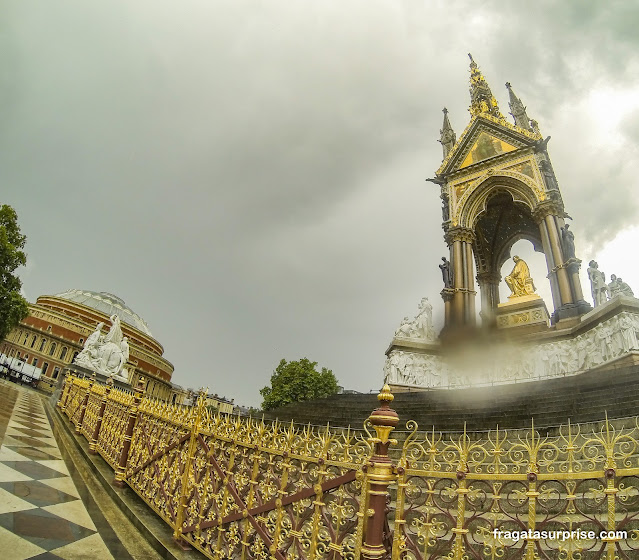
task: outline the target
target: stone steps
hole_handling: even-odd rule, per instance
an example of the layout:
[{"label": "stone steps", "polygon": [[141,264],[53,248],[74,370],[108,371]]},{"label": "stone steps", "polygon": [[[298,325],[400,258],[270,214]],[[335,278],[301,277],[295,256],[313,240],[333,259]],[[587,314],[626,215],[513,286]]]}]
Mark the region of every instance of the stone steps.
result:
[{"label": "stone steps", "polygon": [[[428,430],[433,424],[438,431],[463,430],[465,421],[469,431],[489,430],[496,427],[521,428],[530,427],[532,417],[538,427],[557,426],[571,420],[573,424],[601,420],[608,414],[609,418],[639,416],[639,366],[627,366],[611,371],[585,373],[577,376],[525,383],[468,389],[404,393],[396,394],[392,406],[400,416],[400,430],[407,420],[416,420],[422,429]],[[265,413],[265,418],[319,425],[350,426],[359,430],[364,421],[378,405],[376,395],[370,394],[335,395],[326,399],[293,404]]]}]

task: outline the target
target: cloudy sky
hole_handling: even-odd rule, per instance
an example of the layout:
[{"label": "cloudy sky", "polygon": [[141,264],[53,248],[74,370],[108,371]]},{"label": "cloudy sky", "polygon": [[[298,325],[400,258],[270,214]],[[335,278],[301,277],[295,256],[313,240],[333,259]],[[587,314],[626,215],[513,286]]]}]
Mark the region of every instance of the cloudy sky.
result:
[{"label": "cloudy sky", "polygon": [[[415,314],[420,297],[430,297],[438,324],[443,313],[439,259],[445,253],[438,188],[427,182],[442,161],[438,137],[445,105],[458,136],[469,121],[468,52],[472,52],[506,114],[508,80],[550,140],[549,150],[576,236],[578,257],[599,259],[602,270],[622,276],[639,293],[639,266],[636,261],[639,159],[639,3],[625,1],[452,2],[397,0],[229,0],[112,0],[108,2],[0,0],[0,180],[3,203],[14,205],[27,240],[28,266],[20,272],[28,300],[74,288],[113,292],[146,320],[175,368],[174,381],[184,386],[206,386],[241,403],[255,405],[278,360],[307,357],[333,370],[343,386],[366,391],[380,387],[384,352],[401,317]],[[534,255],[533,274],[543,279],[543,255]],[[532,252],[529,246],[516,249],[525,258]]]}]

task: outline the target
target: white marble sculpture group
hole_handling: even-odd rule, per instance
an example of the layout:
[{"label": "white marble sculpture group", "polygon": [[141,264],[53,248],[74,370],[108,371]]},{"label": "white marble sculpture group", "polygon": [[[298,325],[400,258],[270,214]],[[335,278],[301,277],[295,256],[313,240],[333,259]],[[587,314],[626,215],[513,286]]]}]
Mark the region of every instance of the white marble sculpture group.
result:
[{"label": "white marble sculpture group", "polygon": [[419,305],[418,312],[414,319],[404,318],[401,324],[395,332],[395,338],[416,340],[423,341],[436,341],[436,333],[433,327],[432,316],[432,307],[427,297],[423,297]]},{"label": "white marble sculpture group", "polygon": [[[387,356],[383,369],[385,383],[409,387],[430,388],[456,388],[470,386],[512,383],[578,374],[634,351],[639,351],[639,312],[624,311],[570,339],[525,346],[492,348],[487,350],[485,355],[476,356],[472,363],[466,365],[442,359],[437,348],[439,344],[432,320],[432,307],[427,298],[422,298],[415,319],[404,318],[394,334],[394,347]],[[598,307],[617,296],[634,297],[632,288],[613,273],[608,284],[597,262],[592,260],[587,271],[590,282],[594,308]],[[515,256],[516,266],[506,280],[514,294],[523,295],[526,291],[525,281],[516,291],[513,284],[517,267],[525,267],[524,279],[530,277],[526,264]],[[566,254],[574,258],[574,236],[567,224],[562,230],[562,245]],[[445,288],[451,288],[450,262],[444,257],[439,267],[442,271]]]},{"label": "white marble sculpture group", "polygon": [[437,355],[417,351],[393,350],[387,357],[384,367],[384,383],[414,387],[451,389],[472,386],[513,383],[573,375],[596,367],[630,352],[639,350],[639,313],[625,311],[570,340],[526,346],[488,350],[486,356],[477,357],[469,367],[455,367]]},{"label": "white marble sculpture group", "polygon": [[102,332],[105,323],[100,322],[95,330],[85,341],[83,349],[74,360],[75,364],[86,367],[104,375],[128,382],[128,372],[124,367],[129,357],[129,348],[127,337],[123,337],[119,318],[116,314],[110,317],[112,324],[106,336]]},{"label": "white marble sculpture group", "polygon": [[610,283],[606,284],[605,274],[599,269],[597,261],[591,260],[587,271],[591,286],[591,290],[594,306],[596,307],[602,304],[618,295],[622,295],[634,297],[633,291],[628,284],[614,274],[612,274]]}]

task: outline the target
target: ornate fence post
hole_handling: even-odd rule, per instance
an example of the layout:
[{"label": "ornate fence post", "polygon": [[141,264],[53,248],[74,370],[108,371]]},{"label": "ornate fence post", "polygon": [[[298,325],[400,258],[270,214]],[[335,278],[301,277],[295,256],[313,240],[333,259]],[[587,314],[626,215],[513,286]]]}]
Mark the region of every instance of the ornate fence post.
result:
[{"label": "ornate fence post", "polygon": [[100,407],[97,416],[96,425],[89,444],[89,453],[94,455],[97,454],[97,443],[107,402],[112,386],[113,382],[112,378],[109,378],[105,387],[105,392],[101,401]]},{"label": "ornate fence post", "polygon": [[361,550],[361,558],[365,560],[372,560],[384,558],[387,554],[384,542],[384,530],[387,520],[386,503],[388,495],[388,486],[395,477],[392,461],[388,455],[389,446],[398,442],[389,438],[389,434],[399,422],[398,414],[388,406],[394,399],[389,386],[385,385],[378,396],[381,406],[373,411],[368,420],[375,430],[377,437],[373,437],[370,441],[375,446],[374,453],[368,464],[366,473],[368,482],[367,498],[368,506],[364,537]]},{"label": "ornate fence post", "polygon": [[616,555],[617,543],[620,539],[613,535],[616,528],[616,494],[620,491],[616,486],[617,465],[615,459],[616,445],[618,440],[614,431],[614,427],[611,431],[611,426],[606,413],[605,428],[605,438],[603,440],[606,457],[604,476],[606,480],[606,487],[604,491],[607,498],[607,528],[608,534],[603,540],[606,545],[606,560],[615,560],[619,557]]},{"label": "ornate fence post", "polygon": [[174,531],[174,539],[179,546],[186,551],[192,549],[182,537],[182,528],[187,498],[189,476],[193,459],[196,449],[198,435],[201,427],[201,423],[207,400],[208,389],[201,388],[196,404],[196,413],[191,428],[191,432],[185,460],[184,470],[182,475],[181,488],[176,515],[176,519]]},{"label": "ornate fence post", "polygon": [[456,525],[451,530],[454,536],[453,547],[450,555],[450,559],[459,560],[466,558],[464,547],[464,536],[469,532],[465,527],[465,518],[466,496],[469,491],[467,485],[468,459],[470,446],[470,442],[466,430],[466,423],[464,423],[464,430],[463,435],[458,442],[457,447],[459,454],[459,460],[456,473],[457,486],[454,491],[456,495],[456,511],[455,515]]},{"label": "ornate fence post", "polygon": [[137,386],[135,390],[134,399],[129,411],[128,421],[124,438],[124,442],[118,463],[113,484],[118,487],[123,487],[125,484],[124,480],[127,462],[133,433],[138,414],[139,405],[144,393],[144,377],[140,376]]},{"label": "ornate fence post", "polygon": [[[529,532],[534,532],[536,528],[537,505],[537,501],[540,495],[537,486],[539,470],[537,462],[537,454],[539,447],[538,436],[536,441],[536,433],[534,427],[534,419],[532,423],[531,442],[529,449],[529,462],[527,471],[528,489],[526,495],[528,498],[528,526]],[[534,560],[538,557],[537,552],[537,540],[532,538],[527,540],[526,549],[526,560]]]},{"label": "ornate fence post", "polygon": [[65,385],[58,405],[63,413],[67,406],[73,383],[73,379],[71,375],[67,375],[64,382]]},{"label": "ornate fence post", "polygon": [[81,405],[80,416],[76,425],[75,432],[77,434],[81,434],[83,422],[87,406],[90,396],[92,388],[95,382],[95,375],[94,373],[88,385],[86,393],[84,397]]}]

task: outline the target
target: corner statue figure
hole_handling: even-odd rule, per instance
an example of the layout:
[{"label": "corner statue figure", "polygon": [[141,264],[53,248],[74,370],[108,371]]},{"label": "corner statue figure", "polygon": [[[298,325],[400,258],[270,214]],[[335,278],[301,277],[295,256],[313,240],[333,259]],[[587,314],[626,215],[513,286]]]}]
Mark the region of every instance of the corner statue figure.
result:
[{"label": "corner statue figure", "polygon": [[442,275],[445,288],[452,288],[453,282],[451,271],[451,263],[444,257],[440,258],[443,262],[439,266],[440,270],[442,271]]},{"label": "corner statue figure", "polygon": [[571,258],[575,258],[575,249],[574,234],[569,228],[569,224],[567,224],[561,228],[562,236],[562,247],[564,254],[564,258],[567,260]]},{"label": "corner statue figure", "polygon": [[535,288],[527,263],[518,256],[514,256],[513,259],[515,265],[509,276],[506,276],[505,280],[512,293],[509,298],[531,295],[535,295]]},{"label": "corner statue figure", "polygon": [[591,285],[591,290],[594,306],[596,307],[603,304],[607,301],[610,294],[610,290],[605,280],[605,274],[598,269],[598,263],[592,259],[589,263],[589,267],[587,270],[588,275]]}]

